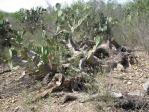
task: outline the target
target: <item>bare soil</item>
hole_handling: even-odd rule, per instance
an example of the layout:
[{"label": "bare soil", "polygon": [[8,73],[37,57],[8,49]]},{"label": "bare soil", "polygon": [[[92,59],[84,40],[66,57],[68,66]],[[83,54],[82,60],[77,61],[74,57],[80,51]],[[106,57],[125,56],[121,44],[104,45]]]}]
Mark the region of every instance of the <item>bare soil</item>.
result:
[{"label": "bare soil", "polygon": [[[40,81],[36,81],[31,78],[26,76],[22,77],[23,70],[21,69],[16,69],[18,70],[13,70],[13,71],[0,74],[0,111],[3,112],[105,112],[123,112],[132,111],[136,112],[137,111],[142,111],[140,110],[125,110],[121,108],[115,108],[112,106],[107,105],[107,104],[108,103],[97,100],[91,101],[85,103],[81,103],[79,99],[72,101],[67,102],[65,103],[61,103],[63,97],[57,96],[49,96],[48,98],[42,99],[37,102],[33,103],[31,101],[34,96],[38,93],[41,86],[42,86]],[[135,54],[138,57],[139,63],[138,65],[134,65],[128,68],[127,69],[127,70],[123,72],[119,71],[112,71],[108,74],[104,74],[102,76],[97,76],[96,79],[99,82],[105,83],[104,85],[111,91],[125,93],[143,93],[144,91],[142,87],[142,84],[149,79],[149,56],[146,52],[140,51],[136,51]],[[63,93],[66,94],[73,94],[80,97],[77,98],[81,98],[84,99],[91,96],[87,93],[83,92],[76,92],[72,93]],[[103,76],[104,75],[104,79],[103,81]],[[100,88],[99,91],[101,91]]]}]

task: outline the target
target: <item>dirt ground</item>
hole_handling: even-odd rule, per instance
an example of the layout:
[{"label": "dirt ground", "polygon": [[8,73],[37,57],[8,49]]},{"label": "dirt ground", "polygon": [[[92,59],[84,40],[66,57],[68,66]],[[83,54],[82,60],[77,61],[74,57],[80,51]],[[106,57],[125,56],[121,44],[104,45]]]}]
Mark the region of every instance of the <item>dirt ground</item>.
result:
[{"label": "dirt ground", "polygon": [[[47,98],[39,100],[38,102],[32,103],[31,100],[38,92],[38,91],[41,87],[41,82],[33,80],[29,77],[21,78],[23,74],[23,70],[19,69],[15,70],[11,71],[13,72],[8,72],[0,74],[0,112],[105,112],[103,111],[110,112],[123,112],[123,110],[119,109],[115,110],[110,107],[106,106],[102,102],[98,102],[98,101],[82,103],[78,100],[73,101],[62,104],[61,101],[61,97],[56,97],[58,96],[51,97],[51,96]],[[103,81],[107,87],[110,91],[126,93],[140,93],[144,92],[143,87],[142,89],[142,84],[149,79],[149,56],[146,52],[140,51],[136,51],[135,54],[138,57],[139,63],[138,65],[134,65],[129,68],[124,72],[116,71],[111,71],[111,72],[107,74],[103,74],[102,76],[97,76],[96,80],[100,82],[101,81],[101,77],[105,76]],[[80,97],[84,98],[89,96],[88,94],[84,92],[78,93],[76,92],[75,94],[80,96]]]}]

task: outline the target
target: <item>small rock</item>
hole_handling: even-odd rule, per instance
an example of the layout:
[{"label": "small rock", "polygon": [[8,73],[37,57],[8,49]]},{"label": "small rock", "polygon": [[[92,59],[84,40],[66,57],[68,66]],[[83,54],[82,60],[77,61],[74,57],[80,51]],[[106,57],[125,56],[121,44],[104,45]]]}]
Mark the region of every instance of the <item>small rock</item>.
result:
[{"label": "small rock", "polygon": [[114,71],[117,71],[117,68],[114,68]]},{"label": "small rock", "polygon": [[127,80],[124,80],[123,83],[126,84],[127,82]]},{"label": "small rock", "polygon": [[37,55],[37,53],[33,51],[29,51],[28,54],[29,57],[32,57]]},{"label": "small rock", "polygon": [[124,66],[122,64],[118,63],[117,66],[117,70],[120,71],[125,71]]},{"label": "small rock", "polygon": [[41,60],[37,65],[37,67],[39,67],[43,64]]},{"label": "small rock", "polygon": [[10,76],[11,75],[14,73],[10,72]]},{"label": "small rock", "polygon": [[27,60],[21,60],[19,64],[21,65],[19,66],[25,67],[23,66],[27,66],[28,62]]},{"label": "small rock", "polygon": [[65,106],[63,103],[62,107],[66,107],[66,103]]},{"label": "small rock", "polygon": [[19,112],[20,107],[16,107],[14,110],[14,112]]},{"label": "small rock", "polygon": [[23,77],[26,73],[24,70],[22,73]]},{"label": "small rock", "polygon": [[70,66],[70,63],[66,63],[68,64],[62,64],[62,67],[67,68],[71,67]]},{"label": "small rock", "polygon": [[131,85],[133,83],[129,81],[129,82],[126,83],[129,85]]},{"label": "small rock", "polygon": [[16,99],[14,99],[10,102],[13,103],[17,102],[16,101]]},{"label": "small rock", "polygon": [[122,75],[126,75],[125,71],[123,74],[122,72]]},{"label": "small rock", "polygon": [[149,93],[149,80],[148,80],[143,84],[143,88],[148,95]]},{"label": "small rock", "polygon": [[13,70],[15,70],[19,69],[20,66],[17,66],[13,67]]},{"label": "small rock", "polygon": [[116,98],[122,98],[123,97],[122,93],[111,92],[111,95]]},{"label": "small rock", "polygon": [[18,100],[14,97],[13,98],[8,100],[9,103],[14,103]]}]

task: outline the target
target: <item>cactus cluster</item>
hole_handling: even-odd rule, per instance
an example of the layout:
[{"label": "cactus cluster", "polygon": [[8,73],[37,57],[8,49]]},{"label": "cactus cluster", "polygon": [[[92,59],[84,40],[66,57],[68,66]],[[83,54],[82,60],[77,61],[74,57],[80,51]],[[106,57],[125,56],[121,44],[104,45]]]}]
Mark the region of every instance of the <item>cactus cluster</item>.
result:
[{"label": "cactus cluster", "polygon": [[[96,45],[94,46],[97,47],[105,40],[111,36],[111,29],[115,24],[115,20],[114,20],[110,17],[108,17],[104,16],[104,14],[97,11],[96,12],[94,8],[92,8],[92,4],[87,4],[86,6],[79,3],[73,4],[72,6],[63,8],[59,3],[57,3],[55,12],[56,14],[55,24],[57,28],[54,35],[50,36],[47,33],[46,28],[42,29],[42,36],[45,44],[43,45],[34,45],[34,43],[29,44],[27,48],[22,44],[23,40],[23,35],[25,34],[26,30],[29,30],[32,34],[37,29],[42,28],[41,25],[44,26],[43,21],[42,15],[46,10],[40,7],[34,8],[30,10],[20,10],[19,14],[21,15],[21,23],[25,24],[26,29],[22,33],[18,31],[14,30],[12,32],[14,36],[14,38],[12,39],[14,43],[20,46],[18,51],[16,50],[16,46],[14,46],[9,49],[9,53],[10,57],[8,60],[9,60],[9,64],[12,69],[13,62],[11,61],[14,57],[18,57],[29,62],[28,66],[34,66],[32,70],[35,71],[44,71],[43,69],[47,64],[49,68],[49,69],[53,71],[61,70],[61,58],[72,52],[71,51],[70,49],[70,53],[69,53],[69,49],[65,49],[68,44],[72,45],[69,47],[77,51],[75,40],[76,33],[83,36],[83,40],[86,36],[93,40]],[[3,33],[7,32],[8,29],[9,31],[9,22],[5,21],[3,22],[4,26],[0,30],[4,30]],[[30,56],[30,51],[36,52],[34,56]],[[26,67],[30,69],[33,67]],[[74,59],[70,59],[71,61]],[[82,56],[77,56],[80,57]]]}]

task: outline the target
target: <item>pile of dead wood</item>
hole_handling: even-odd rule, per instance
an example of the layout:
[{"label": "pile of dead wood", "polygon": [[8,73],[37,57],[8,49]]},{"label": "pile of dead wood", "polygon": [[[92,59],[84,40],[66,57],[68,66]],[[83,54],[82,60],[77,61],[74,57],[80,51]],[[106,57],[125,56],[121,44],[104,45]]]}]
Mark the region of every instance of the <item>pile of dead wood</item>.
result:
[{"label": "pile of dead wood", "polygon": [[[96,43],[93,40],[87,39],[83,41],[76,42],[71,35],[68,36],[70,37],[62,41],[62,45],[63,43],[72,53],[71,55],[63,56],[61,58],[61,64],[62,62],[61,68],[64,69],[72,69],[78,74],[88,73],[92,70],[98,69],[98,72],[103,72],[113,70],[124,71],[133,64],[137,64],[138,62],[132,50],[126,48],[122,46],[112,38],[107,38],[101,45],[97,46],[96,47]],[[63,73],[57,72],[50,72],[45,76],[43,80],[43,84],[45,85],[41,90],[39,94],[32,100],[35,101],[46,96],[50,93],[60,91],[67,91],[72,92],[73,90],[76,91],[80,90],[85,87],[84,84],[85,82],[86,84],[86,80],[83,76],[82,78],[83,75],[77,76],[79,75],[75,75],[70,78],[66,78]],[[72,62],[76,61],[77,60],[79,61],[78,66],[73,66]]]},{"label": "pile of dead wood", "polygon": [[106,38],[101,45],[97,46],[96,45],[95,41],[94,41],[90,39],[86,39],[82,41],[76,42],[71,35],[70,35],[68,39],[63,41],[63,44],[70,49],[73,53],[70,57],[64,56],[61,61],[65,63],[61,66],[64,66],[70,64],[74,60],[79,59],[79,63],[78,68],[83,71],[90,70],[90,68],[97,68],[99,69],[97,70],[102,72],[111,70],[116,69],[120,71],[123,71],[129,67],[133,64],[137,64],[138,62],[136,58],[136,57],[131,49],[127,49],[127,48],[121,45],[113,38]]},{"label": "pile of dead wood", "polygon": [[46,75],[46,78],[45,76],[43,82],[44,86],[41,89],[37,95],[33,100],[33,102],[34,102],[42,98],[44,98],[50,94],[51,93],[55,92],[68,91],[66,92],[81,91],[83,88],[84,90],[84,86],[85,80],[83,77],[79,76],[68,78],[67,79],[62,75],[64,74],[59,73],[53,74],[51,73],[50,75],[50,73]]}]

